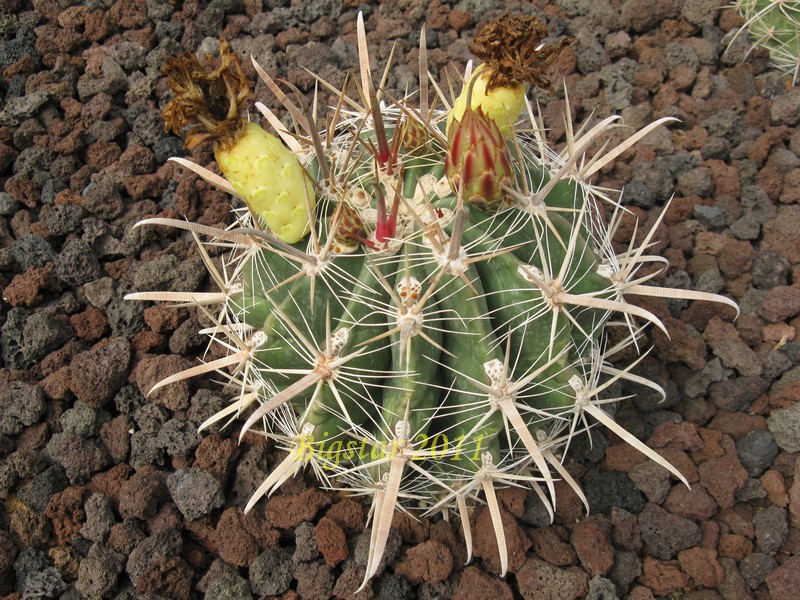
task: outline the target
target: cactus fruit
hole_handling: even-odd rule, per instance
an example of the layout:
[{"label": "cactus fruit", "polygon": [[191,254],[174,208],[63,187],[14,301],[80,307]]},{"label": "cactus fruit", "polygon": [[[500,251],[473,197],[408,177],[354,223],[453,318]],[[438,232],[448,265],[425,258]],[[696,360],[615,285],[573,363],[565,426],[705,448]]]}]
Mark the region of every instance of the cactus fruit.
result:
[{"label": "cactus fruit", "polygon": [[[249,157],[227,157],[254,166],[252,177],[265,176],[276,198],[259,200],[258,210],[236,212],[236,224],[226,230],[158,217],[138,224],[170,224],[193,233],[219,293],[138,292],[128,298],[198,304],[214,323],[208,335],[227,349],[226,355],[164,379],[155,388],[202,373],[219,372],[235,392],[231,405],[201,425],[233,420],[251,409],[241,433],[257,427],[288,452],[248,502],[247,510],[303,469],[311,467],[325,487],[372,497],[370,550],[362,587],[376,574],[396,509],[426,508],[428,514],[457,511],[471,553],[470,510],[478,503],[487,503],[495,529],[503,574],[507,566],[507,551],[495,489],[499,486],[531,486],[552,513],[556,501],[554,481],[563,479],[589,507],[580,487],[561,463],[570,440],[597,420],[685,482],[676,468],[616,424],[603,407],[617,399],[609,389],[622,379],[663,392],[658,385],[610,362],[611,357],[638,344],[644,322],[664,328],[658,317],[628,300],[639,295],[735,303],[715,294],[647,286],[665,260],[647,254],[654,232],[618,252],[612,246],[624,211],[591,177],[663,120],[656,122],[617,147],[585,160],[585,151],[617,121],[615,116],[569,135],[562,154],[549,150],[541,125],[523,96],[527,124],[507,120],[508,140],[500,134],[497,113],[480,104],[453,118],[449,137],[446,132],[450,112],[429,107],[425,35],[421,32],[419,101],[393,100],[373,86],[363,21],[359,15],[360,86],[344,85],[326,126],[319,127],[307,105],[295,102],[254,62],[255,68],[302,129],[296,135],[287,133],[274,113],[257,105],[304,170],[290,169],[281,174]],[[542,85],[544,68],[566,42],[542,46],[545,29],[532,19],[494,22],[477,38],[493,48],[523,47],[527,52],[492,57],[482,74],[492,66],[518,74],[496,85],[498,94],[516,94],[523,81]],[[297,241],[281,235],[261,213],[290,188],[301,198],[308,238]],[[242,94],[228,77],[221,83],[211,75],[201,76],[207,89],[226,89],[230,115]],[[491,188],[491,198],[471,192],[464,172],[470,160],[482,161],[480,187]],[[241,187],[183,159],[176,159],[221,189],[243,196]],[[213,244],[231,247],[219,270],[205,248]],[[483,145],[492,158],[465,158]],[[470,144],[454,141],[470,126]],[[480,128],[464,122],[479,117]],[[439,92],[441,104],[453,105]]]},{"label": "cactus fruit", "polygon": [[782,73],[792,75],[792,85],[796,83],[800,74],[800,2],[793,0],[736,0],[732,5],[746,21],[742,30],[747,30],[754,47],[762,47],[768,50],[772,65]]}]

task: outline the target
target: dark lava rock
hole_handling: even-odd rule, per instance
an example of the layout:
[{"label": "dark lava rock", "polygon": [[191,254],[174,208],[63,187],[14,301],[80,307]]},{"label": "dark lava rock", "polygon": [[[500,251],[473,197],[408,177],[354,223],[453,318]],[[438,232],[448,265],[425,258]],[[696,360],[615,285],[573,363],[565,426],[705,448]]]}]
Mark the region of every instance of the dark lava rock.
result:
[{"label": "dark lava rock", "polygon": [[88,243],[81,239],[71,239],[64,246],[54,261],[56,273],[61,280],[71,286],[78,286],[100,278],[104,273]]},{"label": "dark lava rock", "polygon": [[48,262],[54,259],[56,255],[51,245],[44,239],[38,236],[31,234],[27,234],[14,242],[11,249],[12,256],[19,266],[21,271],[26,271],[33,267],[42,267]]},{"label": "dark lava rock", "polygon": [[604,472],[600,471],[591,471],[582,479],[582,485],[592,513],[601,513],[609,516],[613,508],[618,507],[635,514],[641,512],[647,502],[642,493],[637,490],[633,482],[626,473],[615,471]]},{"label": "dark lava rock", "polygon": [[78,579],[75,584],[76,589],[86,598],[102,598],[109,597],[116,588],[118,578],[123,569],[124,563],[124,557],[111,551],[100,543],[96,543],[91,548],[87,556],[81,561],[78,574]]},{"label": "dark lava rock", "polygon": [[17,496],[26,506],[38,512],[44,511],[51,497],[67,488],[69,482],[65,474],[64,469],[57,465],[52,465],[34,477],[30,482],[17,492]]},{"label": "dark lava rock", "polygon": [[98,409],[108,403],[126,382],[131,355],[130,343],[123,338],[115,337],[106,342],[76,356],[72,359],[70,373],[70,387],[77,397],[92,408]]},{"label": "dark lava rock", "polygon": [[190,468],[192,469],[180,469],[167,477],[167,487],[175,503],[180,511],[187,520],[194,520],[223,505],[224,497],[219,481],[212,475],[203,469]]},{"label": "dark lava rock", "polygon": [[20,433],[23,428],[36,423],[46,410],[45,398],[42,392],[37,386],[15,381],[0,387],[0,433],[7,435],[15,435]]},{"label": "dark lava rock", "polygon": [[757,430],[749,433],[736,443],[736,448],[739,459],[749,476],[754,477],[758,477],[771,465],[773,460],[780,450],[772,434],[769,430]]},{"label": "dark lava rock", "polygon": [[267,549],[258,556],[251,564],[249,568],[249,578],[251,590],[259,596],[268,596],[281,594],[288,589],[294,577],[295,566],[292,560],[292,556],[286,549],[276,546]]},{"label": "dark lava rock", "polygon": [[779,550],[783,545],[786,539],[788,532],[787,511],[777,506],[769,506],[762,512],[754,516],[753,521],[758,549],[762,552],[768,554],[773,554]]},{"label": "dark lava rock", "polygon": [[691,520],[672,514],[655,504],[649,503],[639,516],[639,523],[642,534],[642,538],[651,555],[661,560],[669,560],[675,557],[678,551],[693,547],[699,543],[701,538],[700,528]]}]

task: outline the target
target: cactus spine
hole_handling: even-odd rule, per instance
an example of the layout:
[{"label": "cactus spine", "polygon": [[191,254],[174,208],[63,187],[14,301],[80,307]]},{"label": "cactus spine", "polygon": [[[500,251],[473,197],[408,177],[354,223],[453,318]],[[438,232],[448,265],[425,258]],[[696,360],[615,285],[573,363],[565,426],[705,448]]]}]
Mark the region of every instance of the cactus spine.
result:
[{"label": "cactus spine", "polygon": [[[486,501],[495,527],[503,574],[508,563],[495,487],[524,484],[537,490],[551,512],[556,503],[554,479],[564,479],[586,503],[585,497],[562,463],[569,440],[589,426],[587,415],[604,424],[683,480],[674,467],[619,427],[603,409],[606,389],[623,379],[661,390],[659,386],[608,362],[614,354],[638,342],[641,320],[664,328],[657,316],[627,301],[634,294],[733,303],[722,296],[645,285],[655,274],[638,274],[640,266],[659,260],[646,254],[652,237],[617,254],[610,243],[619,222],[619,209],[603,225],[604,190],[591,186],[593,175],[663,120],[632,136],[626,143],[586,162],[583,153],[617,118],[609,118],[570,137],[564,155],[550,151],[540,125],[527,104],[528,123],[495,123],[491,94],[484,94],[475,108],[466,100],[459,116],[429,108],[424,29],[421,36],[419,104],[404,100],[380,103],[371,75],[363,21],[359,18],[360,87],[353,95],[346,81],[327,127],[318,127],[305,104],[296,105],[256,63],[256,69],[301,127],[300,136],[287,135],[272,112],[257,105],[306,172],[286,174],[285,188],[300,189],[311,180],[316,204],[304,197],[306,238],[296,243],[264,228],[259,211],[238,212],[234,227],[224,230],[168,219],[149,219],[139,224],[169,224],[208,238],[203,244],[230,244],[234,249],[225,260],[226,279],[207,261],[219,294],[152,292],[130,294],[130,298],[220,306],[211,335],[229,349],[228,355],[169,377],[156,387],[205,372],[222,372],[236,391],[232,404],[200,427],[250,411],[241,432],[260,427],[288,451],[247,505],[248,510],[289,477],[310,466],[326,487],[353,491],[372,498],[371,547],[362,587],[376,574],[396,507],[458,512],[470,552],[469,510]],[[499,82],[484,81],[483,90],[495,88],[503,99],[518,93],[524,82],[545,84],[543,70],[567,42],[542,46],[546,30],[533,19],[505,17],[482,32],[475,47],[511,48],[528,62],[507,70],[508,56],[482,53],[481,78],[494,70]],[[238,187],[195,164],[178,160],[221,189],[236,192]],[[474,116],[483,122],[465,148],[453,142]],[[472,159],[480,164],[480,182],[474,186],[464,172]],[[610,326],[622,329],[613,347],[607,341]],[[465,158],[483,144],[483,155]],[[496,133],[506,126],[508,139]]]}]

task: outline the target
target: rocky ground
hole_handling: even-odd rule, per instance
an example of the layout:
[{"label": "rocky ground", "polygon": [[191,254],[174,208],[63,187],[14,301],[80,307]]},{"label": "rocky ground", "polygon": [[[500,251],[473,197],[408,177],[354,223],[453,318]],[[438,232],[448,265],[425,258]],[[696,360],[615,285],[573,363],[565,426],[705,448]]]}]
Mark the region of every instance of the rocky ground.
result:
[{"label": "rocky ground", "polygon": [[[174,231],[131,228],[143,216],[184,217],[208,224],[228,222],[229,199],[166,159],[183,153],[180,140],[164,132],[159,110],[170,94],[159,69],[165,57],[184,50],[213,50],[221,33],[241,52],[308,92],[313,84],[304,66],[337,83],[355,63],[355,13],[363,9],[374,54],[381,69],[396,42],[395,62],[386,85],[395,95],[416,85],[418,30],[426,22],[432,73],[444,76],[447,65],[464,66],[473,29],[500,13],[489,0],[364,3],[342,0],[219,0],[160,3],[154,0],[6,0],[0,6],[0,312],[0,598],[134,598],[352,597],[366,563],[365,507],[355,500],[318,491],[311,479],[293,481],[245,517],[241,508],[276,460],[258,435],[237,446],[238,428],[197,435],[197,425],[227,402],[217,385],[206,381],[177,384],[148,400],[142,394],[164,376],[193,364],[205,348],[195,309],[177,309],[121,300],[130,291],[211,287],[191,239]],[[475,514],[475,559],[468,566],[457,525],[398,516],[381,573],[358,598],[594,598],[789,599],[800,587],[800,346],[795,343],[800,309],[800,90],[768,68],[764,53],[748,51],[743,35],[724,52],[741,20],[719,0],[560,0],[554,3],[514,1],[503,3],[510,12],[543,15],[555,33],[577,38],[553,68],[557,92],[540,98],[553,141],[564,143],[562,77],[568,90],[571,116],[579,121],[618,113],[634,128],[662,116],[678,116],[681,122],[662,128],[603,172],[601,183],[625,188],[630,209],[644,223],[653,223],[673,194],[655,249],[671,262],[660,284],[724,293],[740,302],[742,316],[706,303],[651,302],[672,335],[651,334],[656,348],[641,368],[669,391],[666,402],[641,393],[620,408],[616,420],[673,462],[693,485],[690,489],[601,429],[575,447],[567,466],[582,483],[593,509],[587,518],[574,494],[562,488],[554,525],[534,496],[516,488],[500,493],[511,554],[510,574],[501,580],[489,515]],[[210,165],[209,148],[199,148],[192,159]],[[253,97],[275,106],[262,83]]]}]

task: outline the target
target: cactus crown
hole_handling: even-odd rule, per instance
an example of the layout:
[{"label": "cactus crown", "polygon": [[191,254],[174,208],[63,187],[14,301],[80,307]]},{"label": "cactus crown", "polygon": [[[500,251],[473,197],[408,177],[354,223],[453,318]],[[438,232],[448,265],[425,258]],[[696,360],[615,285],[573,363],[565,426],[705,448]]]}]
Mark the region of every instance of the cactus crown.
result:
[{"label": "cactus crown", "polygon": [[[372,498],[371,546],[362,587],[377,573],[395,510],[425,507],[428,514],[456,510],[471,554],[470,509],[486,502],[496,531],[502,573],[506,573],[507,555],[496,486],[532,486],[553,515],[556,478],[565,481],[589,508],[584,494],[562,462],[572,437],[599,421],[685,482],[673,466],[617,425],[606,410],[619,397],[611,391],[620,383],[645,385],[664,394],[660,386],[631,372],[611,364],[612,357],[639,344],[643,322],[665,329],[657,316],[627,300],[638,295],[734,303],[719,295],[649,286],[663,260],[648,254],[654,232],[618,251],[613,245],[624,210],[609,192],[592,184],[593,175],[664,120],[658,121],[614,148],[585,159],[585,152],[616,122],[615,116],[576,131],[568,125],[568,142],[561,154],[550,149],[541,122],[521,95],[528,122],[509,124],[509,139],[500,136],[494,123],[470,130],[470,144],[459,144],[469,123],[453,121],[449,142],[444,130],[448,113],[430,109],[424,29],[421,38],[419,103],[391,99],[373,84],[363,19],[358,18],[360,84],[355,95],[346,81],[324,126],[301,99],[297,105],[254,60],[256,70],[298,124],[298,134],[289,134],[269,108],[257,105],[294,158],[261,161],[232,152],[220,164],[226,179],[182,159],[176,159],[219,188],[239,195],[226,168],[252,162],[256,176],[284,183],[261,202],[268,213],[285,201],[302,208],[308,238],[293,243],[278,238],[247,211],[237,211],[234,225],[226,230],[168,219],[147,219],[142,224],[170,224],[209,239],[198,247],[220,292],[137,292],[128,298],[198,304],[214,323],[207,333],[226,350],[223,356],[163,380],[153,389],[206,372],[222,373],[233,395],[232,404],[200,425],[204,428],[248,414],[242,433],[256,426],[288,452],[247,503],[247,510],[303,469],[310,466],[325,487],[349,490]],[[475,44],[498,72],[505,63],[496,35],[510,35],[518,59],[534,61],[525,75],[535,83],[545,81],[543,68],[567,42],[540,48],[544,30],[536,23],[505,18],[482,32]],[[499,82],[483,96],[478,114],[485,121],[492,112],[493,93],[523,94],[523,89]],[[204,248],[221,244],[231,248],[220,271]],[[314,204],[303,184],[313,180]],[[437,88],[442,105],[453,105]],[[240,146],[258,155],[255,145]]]}]

